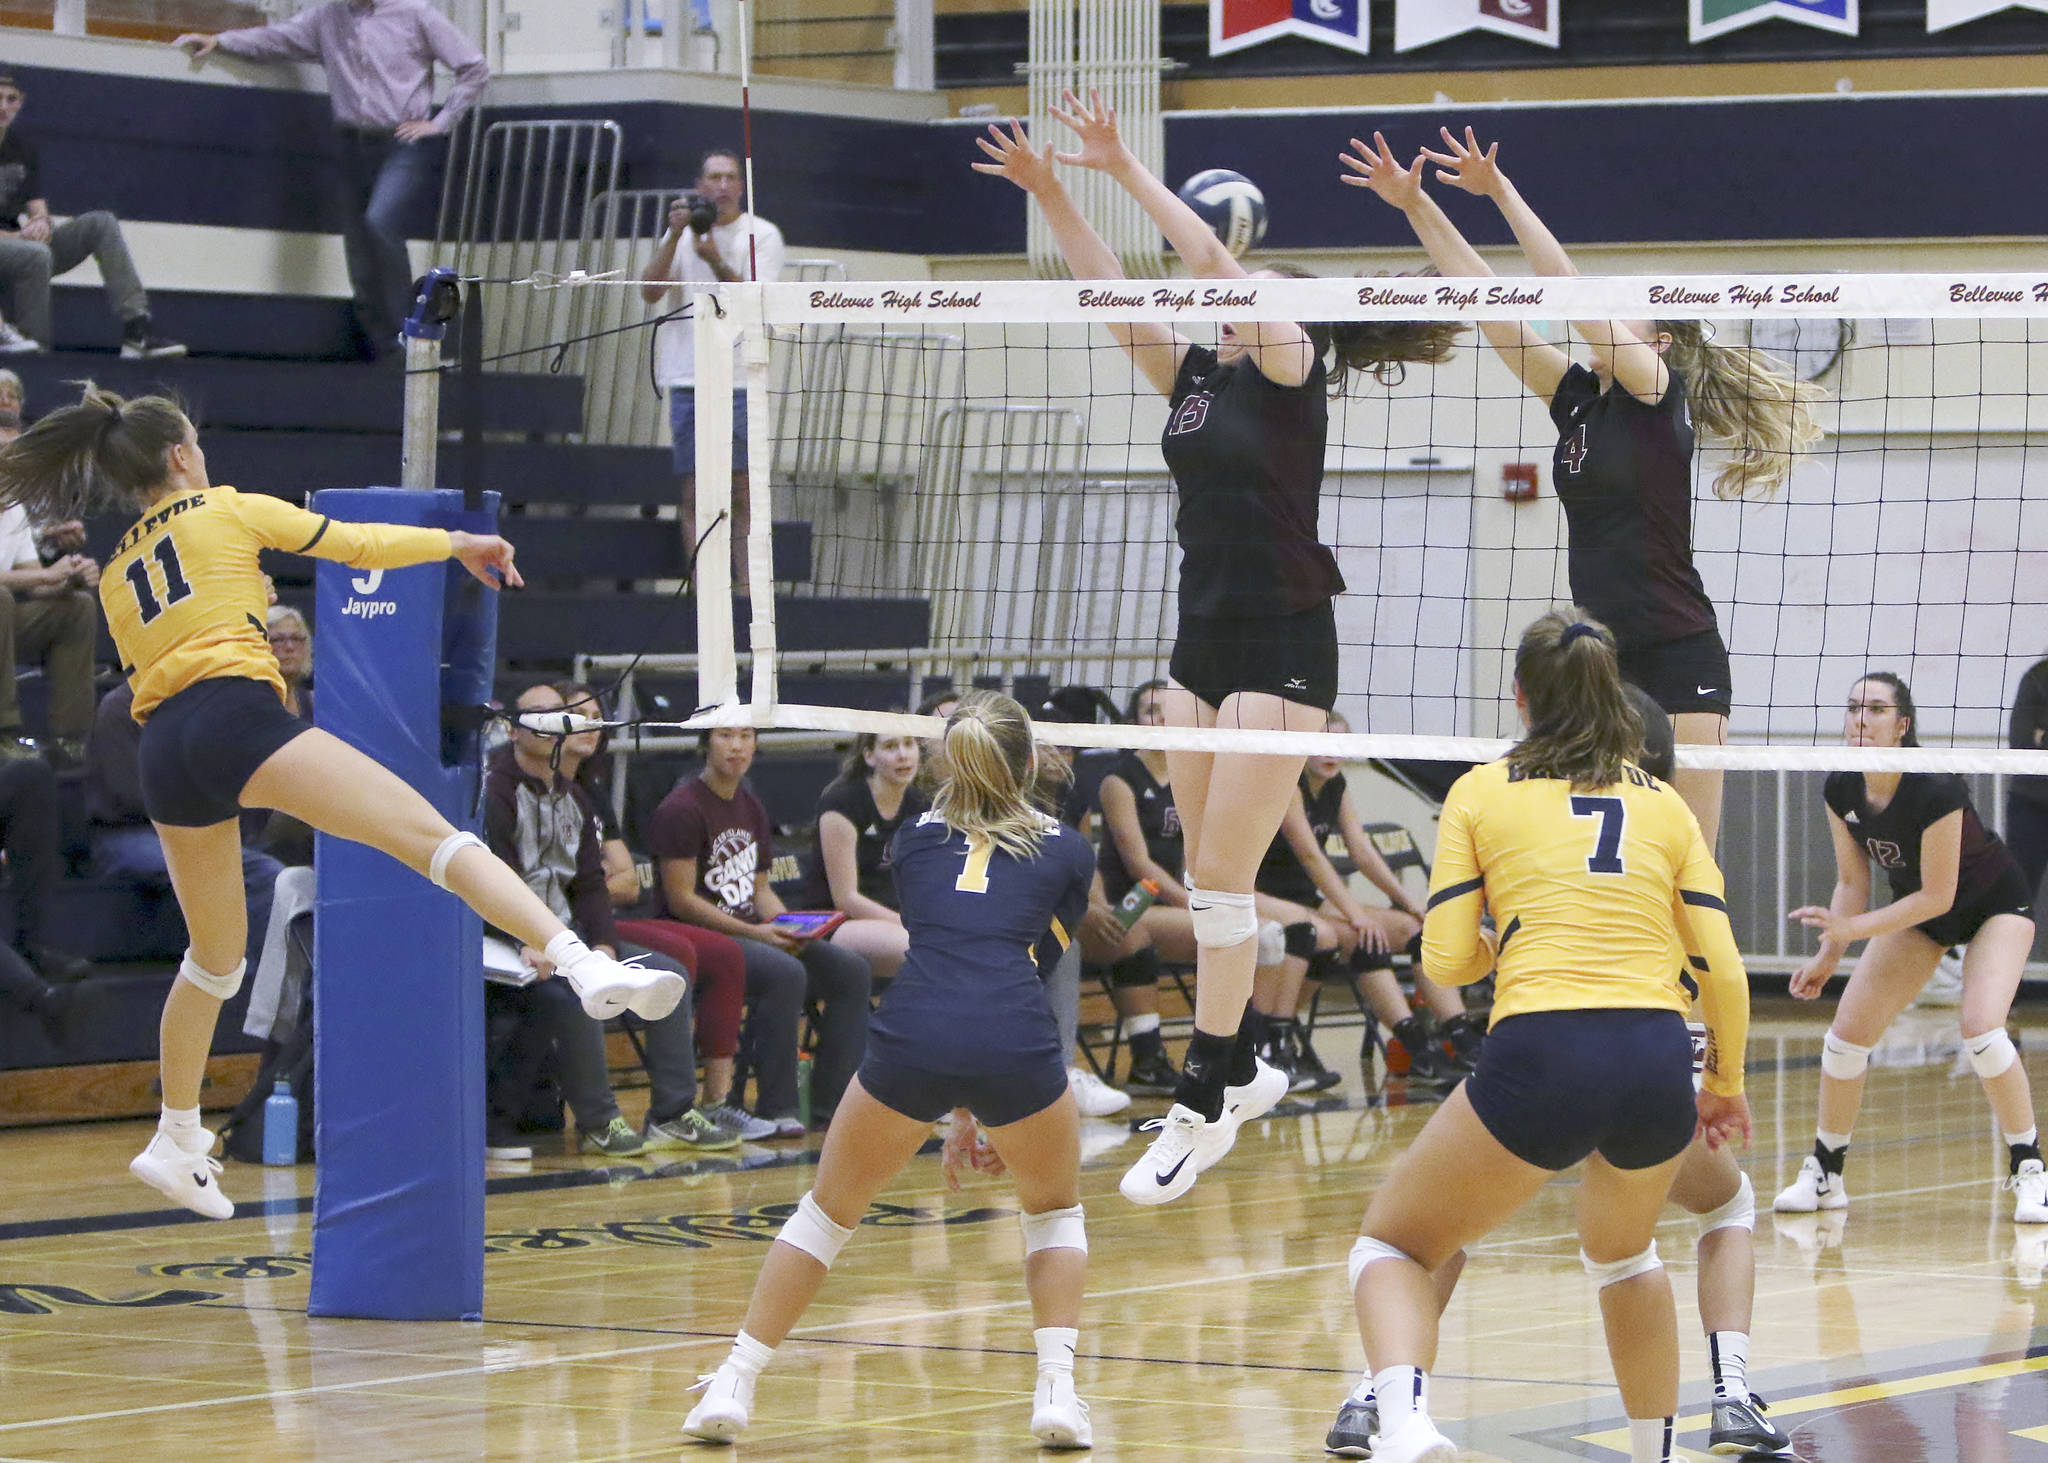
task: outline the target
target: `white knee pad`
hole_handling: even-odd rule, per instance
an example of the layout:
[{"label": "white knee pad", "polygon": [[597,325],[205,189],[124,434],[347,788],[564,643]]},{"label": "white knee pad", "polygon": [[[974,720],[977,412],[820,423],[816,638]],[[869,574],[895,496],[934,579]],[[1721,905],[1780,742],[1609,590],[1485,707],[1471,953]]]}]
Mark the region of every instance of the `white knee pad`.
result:
[{"label": "white knee pad", "polygon": [[1842,1040],[1831,1029],[1824,1037],[1821,1065],[1825,1075],[1840,1080],[1852,1080],[1862,1077],[1867,1068],[1872,1047],[1856,1045]]},{"label": "white knee pad", "polygon": [[1618,1261],[1604,1263],[1595,1261],[1582,1249],[1580,1253],[1582,1264],[1599,1289],[1605,1289],[1611,1285],[1663,1268],[1653,1240],[1641,1253]]},{"label": "white knee pad", "polygon": [[838,1224],[830,1219],[807,1190],[798,1202],[797,1208],[776,1235],[779,1240],[812,1256],[828,1269],[832,1266],[838,1253],[853,1233],[852,1229]]},{"label": "white knee pad", "polygon": [[1739,1175],[1738,1190],[1728,1201],[1699,1217],[1701,1237],[1723,1228],[1738,1227],[1748,1231],[1754,1231],[1755,1209],[1755,1196],[1752,1183],[1746,1172]]},{"label": "white knee pad", "polygon": [[1255,911],[1255,900],[1252,894],[1197,889],[1189,886],[1189,912],[1193,933],[1199,946],[1215,949],[1232,948],[1257,937],[1259,924]]},{"label": "white knee pad", "polygon": [[188,950],[184,955],[179,972],[180,977],[206,993],[222,1001],[232,998],[242,986],[247,968],[247,959],[241,960],[229,973],[217,975],[210,973],[197,964]]},{"label": "white knee pad", "polygon": [[1997,1077],[2012,1066],[2018,1058],[2018,1050],[2006,1028],[2001,1026],[1990,1032],[1963,1038],[1971,1065],[1980,1079],[1987,1080]]},{"label": "white knee pad", "polygon": [[1412,1257],[1397,1248],[1369,1236],[1360,1236],[1354,1243],[1348,1256],[1347,1273],[1351,1289],[1355,1291],[1360,1277],[1368,1265],[1380,1259],[1399,1259],[1412,1261]]},{"label": "white knee pad", "polygon": [[1083,1207],[1079,1204],[1070,1207],[1020,1215],[1020,1222],[1027,1256],[1046,1249],[1065,1248],[1087,1253],[1088,1248],[1085,1229]]},{"label": "white knee pad", "polygon": [[473,833],[455,832],[446,836],[436,848],[431,858],[429,868],[429,879],[438,887],[447,890],[446,875],[450,862],[464,847],[471,846],[487,848],[483,840]]}]

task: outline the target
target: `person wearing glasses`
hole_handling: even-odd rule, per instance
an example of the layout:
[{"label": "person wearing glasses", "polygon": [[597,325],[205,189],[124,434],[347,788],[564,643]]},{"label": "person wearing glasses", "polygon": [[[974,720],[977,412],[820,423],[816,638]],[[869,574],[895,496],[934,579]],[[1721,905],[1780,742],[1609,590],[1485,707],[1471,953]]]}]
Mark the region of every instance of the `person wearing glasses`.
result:
[{"label": "person wearing glasses", "polygon": [[[2008,1147],[2009,1171],[2001,1185],[2014,1191],[2016,1223],[2048,1223],[2048,1188],[2028,1078],[2005,1023],[2036,934],[2029,890],[2004,844],[1981,823],[1963,779],[1952,773],[1834,772],[1823,787],[1839,872],[1830,905],[1795,908],[1788,917],[1820,933],[1820,949],[1790,979],[1792,996],[1816,999],[1851,944],[1866,940],[1823,1042],[1816,1142],[1794,1181],[1773,1202],[1780,1214],[1846,1209],[1843,1167],[1871,1053],[1890,1023],[1914,998],[1950,947],[1963,947],[1962,1041]],[[1888,671],[1859,678],[1850,691],[1843,731],[1851,747],[1918,747],[1916,709],[1908,684]],[[1870,908],[1872,866],[1883,869],[1893,896],[1890,903]]]}]

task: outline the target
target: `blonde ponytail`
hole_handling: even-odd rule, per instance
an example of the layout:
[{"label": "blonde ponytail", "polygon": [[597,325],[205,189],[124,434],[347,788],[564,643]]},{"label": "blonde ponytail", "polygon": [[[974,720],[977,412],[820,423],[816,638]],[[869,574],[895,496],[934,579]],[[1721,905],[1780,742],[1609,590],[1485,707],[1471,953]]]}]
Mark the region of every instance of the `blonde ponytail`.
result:
[{"label": "blonde ponytail", "polygon": [[941,749],[939,779],[933,805],[947,825],[974,842],[984,842],[1022,859],[1036,855],[1044,830],[1044,816],[1032,805],[1033,739],[1029,717],[1013,698],[986,691],[968,691],[948,721]]},{"label": "blonde ponytail", "polygon": [[1791,470],[1794,454],[1815,445],[1825,435],[1814,414],[1828,394],[1818,386],[1799,380],[1784,362],[1758,349],[1714,343],[1699,320],[1656,321],[1657,330],[1672,337],[1666,362],[1682,377],[1691,418],[1698,434],[1726,445],[1733,455],[1714,480],[1714,493],[1721,499],[1770,498],[1782,487]]}]

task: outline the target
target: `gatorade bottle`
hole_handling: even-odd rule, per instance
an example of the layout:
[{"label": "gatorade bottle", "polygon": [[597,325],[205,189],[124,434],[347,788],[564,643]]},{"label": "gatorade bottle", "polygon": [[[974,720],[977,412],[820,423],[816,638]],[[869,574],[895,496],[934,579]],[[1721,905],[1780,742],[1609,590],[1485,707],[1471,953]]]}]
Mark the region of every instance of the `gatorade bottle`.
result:
[{"label": "gatorade bottle", "polygon": [[1160,898],[1160,888],[1156,881],[1148,878],[1137,881],[1114,908],[1116,918],[1124,930],[1129,931],[1145,911]]},{"label": "gatorade bottle", "polygon": [[264,1106],[262,1148],[262,1160],[265,1165],[290,1166],[297,1164],[299,1122],[298,1105],[287,1081],[279,1080]]}]

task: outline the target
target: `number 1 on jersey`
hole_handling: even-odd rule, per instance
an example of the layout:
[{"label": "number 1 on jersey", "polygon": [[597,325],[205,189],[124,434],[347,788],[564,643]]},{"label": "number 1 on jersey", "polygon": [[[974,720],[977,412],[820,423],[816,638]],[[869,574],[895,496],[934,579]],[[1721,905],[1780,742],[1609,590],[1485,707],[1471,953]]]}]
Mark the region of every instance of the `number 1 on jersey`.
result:
[{"label": "number 1 on jersey", "polygon": [[989,892],[989,868],[995,846],[987,840],[970,839],[962,871],[957,880],[955,887],[957,891],[979,894]]},{"label": "number 1 on jersey", "polygon": [[[193,591],[183,572],[174,541],[167,533],[156,545],[150,555],[137,557],[128,566],[125,576],[135,596],[141,623],[146,626],[160,616],[166,608],[190,597]],[[150,578],[148,560],[154,558],[162,569],[165,585],[165,598],[161,601],[157,598]]]},{"label": "number 1 on jersey", "polygon": [[1570,799],[1571,815],[1576,818],[1599,818],[1600,824],[1594,851],[1587,859],[1587,872],[1598,874],[1619,875],[1626,872],[1620,853],[1625,820],[1625,804],[1621,798],[1613,796],[1574,795]]}]

